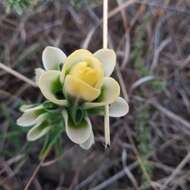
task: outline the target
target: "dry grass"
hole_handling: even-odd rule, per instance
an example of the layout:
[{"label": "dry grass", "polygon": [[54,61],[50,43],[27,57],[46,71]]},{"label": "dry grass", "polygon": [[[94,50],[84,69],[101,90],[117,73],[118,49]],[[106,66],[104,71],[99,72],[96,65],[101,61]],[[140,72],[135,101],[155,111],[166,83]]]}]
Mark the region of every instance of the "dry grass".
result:
[{"label": "dry grass", "polygon": [[[190,157],[190,50],[190,15],[189,11],[190,5],[189,1],[178,1],[168,0],[166,4],[161,1],[144,1],[143,3],[135,2],[130,5],[124,1],[110,1],[109,38],[109,45],[116,50],[118,57],[118,64],[114,76],[120,82],[122,89],[122,96],[129,100],[130,108],[129,114],[121,119],[111,119],[111,136],[112,142],[111,149],[104,151],[103,124],[102,119],[93,119],[96,138],[96,143],[90,151],[84,151],[70,142],[67,137],[63,135],[62,155],[56,159],[53,151],[47,160],[43,163],[32,184],[31,189],[40,190],[73,190],[99,190],[103,189],[116,190],[141,190],[145,189],[166,190],[190,190],[190,175],[189,171]],[[32,10],[28,10],[21,16],[14,14],[6,14],[4,8],[0,4],[0,62],[32,80],[34,75],[34,68],[41,66],[41,53],[43,48],[48,45],[58,46],[68,53],[83,46],[93,51],[102,47],[101,26],[101,6],[86,7],[79,10],[58,0],[40,4]],[[23,189],[38,163],[38,156],[43,140],[33,143],[26,142],[25,135],[26,130],[20,129],[15,123],[16,119],[20,114],[18,109],[20,104],[27,102],[40,102],[43,98],[38,89],[22,81],[20,77],[14,76],[1,69],[0,74],[0,163],[0,189],[11,190]]]}]

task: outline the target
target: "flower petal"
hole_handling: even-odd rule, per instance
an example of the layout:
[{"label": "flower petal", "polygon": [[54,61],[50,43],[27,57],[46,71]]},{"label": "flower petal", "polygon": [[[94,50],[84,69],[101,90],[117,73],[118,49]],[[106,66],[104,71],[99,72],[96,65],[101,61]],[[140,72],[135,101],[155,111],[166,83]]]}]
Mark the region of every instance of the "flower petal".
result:
[{"label": "flower petal", "polygon": [[35,124],[36,122],[37,115],[36,117],[33,113],[34,112],[26,112],[22,114],[17,120],[17,125],[25,127],[31,126]]},{"label": "flower petal", "polygon": [[104,75],[106,76],[110,76],[112,73],[116,64],[116,56],[115,52],[111,49],[101,49],[94,53],[94,54],[100,61],[103,65],[104,71]]},{"label": "flower petal", "polygon": [[65,79],[64,85],[64,89],[66,93],[67,93],[71,96],[82,99],[82,100],[89,101],[95,100],[100,94],[100,90],[92,87],[86,83],[81,80],[74,77],[70,75],[67,75]]},{"label": "flower petal", "polygon": [[53,94],[53,89],[52,87],[53,83],[57,80],[59,80],[60,72],[58,71],[50,70],[48,71],[47,71],[43,73],[42,74],[39,80],[39,87],[42,93],[45,97],[45,98],[54,103],[60,105],[65,106],[67,105],[67,101],[63,99],[58,99],[54,93]]},{"label": "flower petal", "polygon": [[40,105],[30,104],[28,105],[23,105],[20,107],[20,111],[24,112],[29,111],[35,111],[39,110],[43,108],[43,105]]},{"label": "flower petal", "polygon": [[88,140],[88,139],[90,136],[92,132],[92,126],[90,121],[89,118],[86,118],[81,124],[81,126],[72,126],[71,122],[69,122],[68,114],[65,110],[62,112],[65,122],[65,126],[66,132],[71,141],[72,141],[77,144],[81,144]]},{"label": "flower petal", "polygon": [[68,56],[63,67],[61,75],[61,80],[63,83],[66,74],[68,70],[70,70],[74,64],[78,63],[79,62],[84,61],[84,58],[87,57],[91,56],[91,52],[87,50],[83,49],[80,49],[73,52],[73,53]]},{"label": "flower petal", "polygon": [[40,138],[49,132],[49,131],[51,127],[47,125],[47,123],[43,121],[42,121],[40,122],[39,122],[32,128],[28,131],[27,136],[27,140],[30,141],[34,141]]},{"label": "flower petal", "polygon": [[98,72],[99,77],[99,81],[96,86],[97,88],[101,86],[102,82],[103,74],[103,66],[101,62],[89,51],[84,49],[80,49],[75,51],[70,55],[69,55],[65,61],[61,75],[61,80],[63,83],[66,73],[68,73],[75,64],[81,62],[85,61],[86,62]]},{"label": "flower petal", "polygon": [[39,84],[39,80],[41,75],[45,72],[44,69],[38,68],[36,69],[35,70],[35,81],[38,86]]},{"label": "flower petal", "polygon": [[33,107],[26,110],[24,112],[17,120],[17,125],[24,127],[32,126],[33,125],[37,123],[37,121],[41,119],[41,117],[39,115],[35,114],[35,111],[39,110],[43,107],[41,105],[39,106]]},{"label": "flower petal", "polygon": [[113,103],[119,95],[120,93],[120,87],[117,81],[114,79],[110,77],[104,77],[102,91],[100,97],[99,96],[96,102],[88,102],[84,103],[84,108],[88,109],[96,107],[98,107]]},{"label": "flower petal", "polygon": [[22,112],[24,112],[29,109],[34,107],[36,105],[32,104],[29,104],[31,105],[23,105],[18,109]]},{"label": "flower petal", "polygon": [[90,136],[84,143],[80,144],[80,147],[86,150],[90,149],[91,147],[95,142],[94,137],[94,135],[93,130]]},{"label": "flower petal", "polygon": [[129,106],[127,102],[125,101],[126,100],[120,97],[118,97],[115,102],[110,105],[109,109],[109,113],[110,117],[121,117],[127,114],[129,110]]},{"label": "flower petal", "polygon": [[42,54],[42,59],[43,65],[46,70],[57,70],[57,69],[59,65],[60,64],[64,64],[65,58],[66,60],[66,56],[65,54],[61,49],[54,47],[49,46],[45,48]]}]

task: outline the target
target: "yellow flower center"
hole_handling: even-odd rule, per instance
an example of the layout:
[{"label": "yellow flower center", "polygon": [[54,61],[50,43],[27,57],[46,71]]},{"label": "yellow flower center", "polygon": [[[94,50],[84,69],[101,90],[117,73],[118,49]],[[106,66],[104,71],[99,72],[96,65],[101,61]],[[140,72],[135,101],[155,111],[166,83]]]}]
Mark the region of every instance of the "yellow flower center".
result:
[{"label": "yellow flower center", "polygon": [[90,67],[90,66],[86,61],[82,61],[82,62],[77,63],[72,69],[70,73],[73,76],[80,79],[88,84],[93,87],[97,84],[99,78],[99,74],[98,73],[94,68]]}]

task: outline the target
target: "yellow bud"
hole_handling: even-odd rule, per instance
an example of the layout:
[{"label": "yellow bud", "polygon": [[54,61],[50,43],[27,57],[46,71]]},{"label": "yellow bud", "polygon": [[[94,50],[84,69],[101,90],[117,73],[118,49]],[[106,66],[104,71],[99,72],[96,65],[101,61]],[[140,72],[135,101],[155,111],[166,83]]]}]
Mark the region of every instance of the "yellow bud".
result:
[{"label": "yellow bud", "polygon": [[99,77],[99,73],[93,68],[85,61],[83,61],[78,63],[72,68],[72,69],[70,73],[73,76],[80,79],[81,80],[93,87],[97,84]]},{"label": "yellow bud", "polygon": [[64,84],[64,92],[73,97],[75,97],[85,101],[92,101],[96,99],[100,94],[103,80],[104,74],[103,66],[99,59],[95,57],[92,53],[87,50],[81,49],[74,51],[70,56],[67,57],[62,70],[61,79],[61,80]]}]

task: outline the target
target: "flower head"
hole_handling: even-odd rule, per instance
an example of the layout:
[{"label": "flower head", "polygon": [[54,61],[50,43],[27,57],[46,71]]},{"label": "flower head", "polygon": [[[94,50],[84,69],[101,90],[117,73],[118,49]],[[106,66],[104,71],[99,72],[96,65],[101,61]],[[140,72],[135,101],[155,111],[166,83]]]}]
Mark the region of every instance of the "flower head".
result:
[{"label": "flower head", "polygon": [[[67,57],[60,49],[53,47],[46,47],[42,55],[42,59],[45,70],[40,68],[36,69],[36,82],[45,98],[51,103],[57,107],[51,114],[46,108],[46,112],[37,117],[35,114],[35,122],[29,122],[28,125],[38,125],[34,127],[34,129],[40,126],[42,121],[36,123],[36,117],[38,118],[42,115],[43,121],[49,121],[45,123],[47,127],[42,127],[45,132],[41,132],[40,137],[49,131],[56,123],[52,123],[49,116],[54,112],[58,112],[62,114],[59,118],[63,123],[65,131],[70,139],[81,146],[83,148],[88,150],[94,142],[94,137],[91,123],[89,117],[93,113],[104,115],[104,106],[109,105],[109,116],[114,117],[121,117],[128,113],[128,105],[123,98],[119,97],[120,91],[120,87],[117,81],[110,76],[114,69],[116,62],[116,56],[114,51],[110,49],[101,49],[94,53],[84,49],[77,50]],[[23,126],[26,125],[19,121],[29,111],[25,111],[22,117],[18,120],[18,124]],[[32,113],[32,119],[34,116],[32,111]],[[47,120],[47,114],[49,118]]]}]

